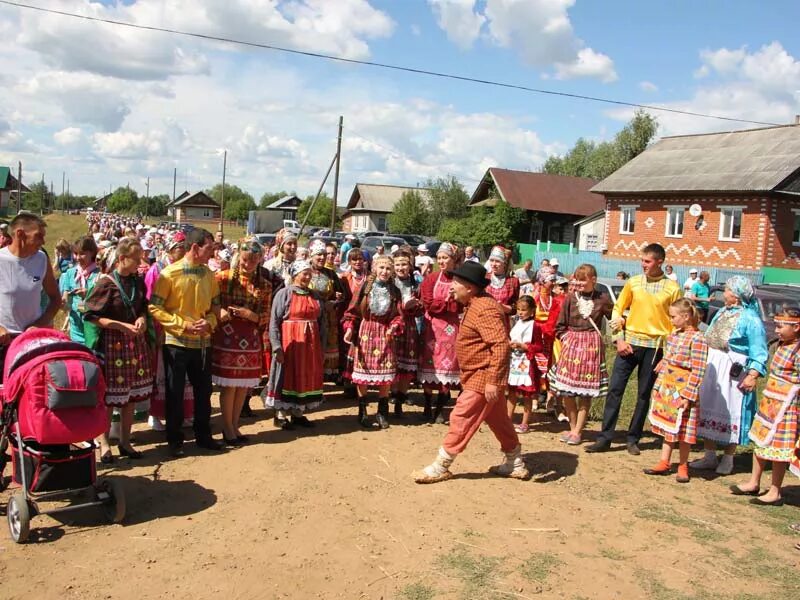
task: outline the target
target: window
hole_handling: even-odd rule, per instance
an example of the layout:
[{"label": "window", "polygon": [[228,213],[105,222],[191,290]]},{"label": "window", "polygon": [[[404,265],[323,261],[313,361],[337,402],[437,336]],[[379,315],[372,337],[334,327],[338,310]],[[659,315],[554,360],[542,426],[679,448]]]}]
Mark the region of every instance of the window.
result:
[{"label": "window", "polygon": [[378,217],[377,226],[378,231],[382,231],[382,232],[387,230],[387,218],[385,217]]},{"label": "window", "polygon": [[633,234],[635,227],[635,216],[636,206],[620,206],[620,227],[619,232],[622,234]]},{"label": "window", "polygon": [[795,246],[800,246],[800,209],[796,209],[798,210],[793,210],[794,216],[793,223],[793,231],[792,244]]},{"label": "window", "polygon": [[211,209],[205,208],[203,210],[203,216],[206,217],[211,217]]},{"label": "window", "polygon": [[666,229],[665,233],[666,237],[682,237],[684,229],[684,217],[685,207],[666,207],[667,212],[666,225]]},{"label": "window", "polygon": [[739,241],[741,237],[741,231],[743,207],[724,207],[720,209],[721,214],[719,239],[723,241]]},{"label": "window", "polygon": [[295,214],[297,214],[293,211],[288,210],[284,210],[283,213],[283,220],[295,220]]}]

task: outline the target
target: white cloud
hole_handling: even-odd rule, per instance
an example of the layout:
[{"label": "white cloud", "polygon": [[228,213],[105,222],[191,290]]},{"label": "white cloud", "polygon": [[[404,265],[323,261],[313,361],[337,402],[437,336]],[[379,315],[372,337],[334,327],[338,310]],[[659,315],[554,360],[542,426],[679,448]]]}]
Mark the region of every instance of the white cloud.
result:
[{"label": "white cloud", "polygon": [[60,145],[71,145],[80,141],[82,137],[82,132],[80,128],[74,127],[67,127],[53,134],[53,139]]},{"label": "white cloud", "polygon": [[527,64],[539,68],[554,68],[556,78],[563,79],[590,77],[608,83],[618,80],[613,61],[610,57],[587,46],[574,32],[568,12],[576,0],[486,0],[481,13],[481,4],[476,0],[428,0],[434,11],[439,25],[445,32],[448,38],[462,48],[469,48],[485,28],[487,41],[497,46],[516,50]]},{"label": "white cloud", "polygon": [[95,148],[99,155],[110,158],[133,159],[141,159],[164,155],[164,135],[159,131],[152,131],[147,133],[122,132],[98,133],[93,136]]},{"label": "white cloud", "polygon": [[[689,98],[659,105],[675,109],[738,119],[744,119],[766,123],[791,123],[800,105],[800,61],[788,53],[779,42],[772,42],[751,53],[746,47],[733,50],[722,48],[715,50],[705,50],[700,53],[701,66],[694,75],[702,75],[702,81]],[[662,112],[657,114],[662,135],[672,135],[732,130],[759,126],[760,125]],[[622,120],[629,119],[633,111],[620,109],[608,113]]]},{"label": "white cloud", "polygon": [[613,61],[606,55],[596,52],[590,48],[583,48],[578,52],[578,56],[573,62],[567,63],[556,63],[556,79],[571,79],[581,77],[591,77],[599,79],[605,83],[609,83],[617,80],[618,78],[613,65]]},{"label": "white cloud", "polygon": [[657,92],[659,88],[657,85],[649,81],[641,81],[639,84],[639,88],[644,91],[650,93]]},{"label": "white cloud", "polygon": [[[140,0],[133,2],[105,4],[88,0],[53,0],[52,8],[102,18],[254,42],[263,42],[303,50],[312,50],[349,58],[365,58],[370,55],[367,40],[390,36],[395,25],[387,14],[372,7],[367,0],[295,0],[291,2],[277,2],[273,0],[182,0]],[[92,22],[61,16],[23,10],[17,43],[41,54],[49,65],[57,69],[90,71],[101,75],[140,80],[160,80],[170,76],[208,73],[209,64],[206,53],[213,49],[237,51],[244,47],[212,42],[200,44],[193,40],[168,34]]]},{"label": "white cloud", "polygon": [[479,35],[482,27],[486,21],[486,16],[475,11],[475,0],[428,0],[437,19],[437,23],[445,32],[449,40],[463,49],[468,49]]}]

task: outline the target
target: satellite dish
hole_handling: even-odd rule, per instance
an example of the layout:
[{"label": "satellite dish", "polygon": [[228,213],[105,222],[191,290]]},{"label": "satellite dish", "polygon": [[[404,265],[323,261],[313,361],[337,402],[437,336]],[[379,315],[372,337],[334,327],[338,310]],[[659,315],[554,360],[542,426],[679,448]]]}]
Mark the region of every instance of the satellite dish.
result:
[{"label": "satellite dish", "polygon": [[694,217],[699,217],[702,213],[702,209],[700,205],[698,204],[692,204],[689,209],[689,214]]}]

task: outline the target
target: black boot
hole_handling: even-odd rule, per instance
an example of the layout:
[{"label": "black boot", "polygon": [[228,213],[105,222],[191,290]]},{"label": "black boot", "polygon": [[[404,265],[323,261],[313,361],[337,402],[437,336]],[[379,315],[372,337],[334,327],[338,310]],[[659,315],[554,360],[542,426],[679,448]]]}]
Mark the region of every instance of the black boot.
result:
[{"label": "black boot", "polygon": [[432,394],[426,392],[424,395],[424,409],[422,419],[427,422],[432,422]]},{"label": "black boot", "polygon": [[400,393],[396,393],[394,401],[394,416],[399,419],[404,418],[403,407],[406,398],[406,394]]},{"label": "black boot", "polygon": [[372,428],[372,425],[369,420],[367,414],[367,407],[368,403],[365,398],[359,398],[358,421],[363,428]]},{"label": "black boot", "polygon": [[444,414],[444,410],[447,399],[447,394],[443,392],[439,392],[437,396],[436,406],[434,413],[434,422],[437,424],[445,424],[446,420]]},{"label": "black boot", "polygon": [[389,424],[388,419],[389,413],[388,398],[379,398],[377,416],[376,414],[376,419],[378,426],[382,429],[389,429]]}]

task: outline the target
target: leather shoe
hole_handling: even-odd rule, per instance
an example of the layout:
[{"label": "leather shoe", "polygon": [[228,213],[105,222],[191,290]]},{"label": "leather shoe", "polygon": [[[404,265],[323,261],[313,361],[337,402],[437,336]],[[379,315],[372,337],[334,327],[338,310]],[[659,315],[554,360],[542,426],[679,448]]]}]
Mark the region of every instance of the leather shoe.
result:
[{"label": "leather shoe", "polygon": [[637,444],[635,443],[628,443],[627,446],[627,450],[629,454],[634,456],[638,456],[642,453],[641,452]]},{"label": "leather shoe", "polygon": [[185,456],[185,454],[182,443],[170,443],[168,446],[168,451],[169,455],[175,458],[179,458]]},{"label": "leather shoe", "polygon": [[599,439],[585,448],[585,452],[590,453],[606,452],[606,451],[610,450],[610,443],[604,440]]},{"label": "leather shoe", "polygon": [[220,451],[224,449],[224,444],[215,440],[211,437],[208,438],[196,440],[196,445],[200,448],[215,451]]}]

